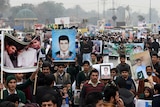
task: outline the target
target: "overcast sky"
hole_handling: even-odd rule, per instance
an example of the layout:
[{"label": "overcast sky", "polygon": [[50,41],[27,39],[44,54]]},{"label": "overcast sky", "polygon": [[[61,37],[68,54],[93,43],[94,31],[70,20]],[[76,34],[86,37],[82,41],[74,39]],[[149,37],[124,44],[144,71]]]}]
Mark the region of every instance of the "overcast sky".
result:
[{"label": "overcast sky", "polygon": [[[98,1],[99,1],[99,12],[101,13],[103,12],[103,8],[104,0],[14,0],[10,0],[10,2],[11,6],[15,6],[20,5],[23,3],[29,3],[36,4],[34,5],[41,3],[39,2],[48,1],[54,1],[58,3],[63,3],[65,8],[70,8],[71,6],[71,8],[78,4],[79,5],[86,11],[90,11],[93,10],[98,11]],[[132,12],[135,11],[142,13],[146,13],[149,12],[150,2],[150,0],[114,0],[115,3],[115,7],[121,6],[125,6],[129,5],[132,9]],[[160,1],[158,0],[151,0],[151,6],[157,10],[158,11],[160,10],[160,6],[159,5]],[[105,0],[105,5],[106,3],[105,8],[106,10],[112,8],[112,2],[113,0]],[[159,13],[160,15],[160,12]]]}]

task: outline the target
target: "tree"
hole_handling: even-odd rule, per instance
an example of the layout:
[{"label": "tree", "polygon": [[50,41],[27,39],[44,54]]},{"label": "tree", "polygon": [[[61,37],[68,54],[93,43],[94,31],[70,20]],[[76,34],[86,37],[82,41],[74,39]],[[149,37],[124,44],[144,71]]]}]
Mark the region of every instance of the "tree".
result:
[{"label": "tree", "polygon": [[35,11],[36,15],[37,15],[40,22],[41,23],[45,23],[46,19],[47,20],[51,23],[54,23],[54,18],[61,17],[62,17],[64,12],[65,8],[64,8],[62,3],[56,3],[53,1],[46,1],[48,2],[44,2],[37,5],[39,6],[36,6]]},{"label": "tree", "polygon": [[145,19],[145,17],[141,15],[138,15],[138,20],[140,21],[144,21]]}]

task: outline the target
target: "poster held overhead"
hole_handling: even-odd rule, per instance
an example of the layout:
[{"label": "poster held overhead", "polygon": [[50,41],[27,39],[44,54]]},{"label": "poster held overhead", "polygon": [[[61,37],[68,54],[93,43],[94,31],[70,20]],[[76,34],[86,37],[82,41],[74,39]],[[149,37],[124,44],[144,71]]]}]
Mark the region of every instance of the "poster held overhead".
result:
[{"label": "poster held overhead", "polygon": [[34,45],[35,40],[34,38],[31,42],[27,42],[19,41],[18,39],[11,35],[6,33],[5,35],[4,33],[4,43],[2,44],[4,49],[3,50],[3,62],[2,66],[4,71],[10,73],[21,73],[32,72],[36,71],[37,67],[39,51],[37,50],[40,50],[40,46],[39,45],[39,49],[35,49],[33,45]]},{"label": "poster held overhead", "polygon": [[76,49],[75,42],[76,30],[72,29],[65,29],[61,30],[53,30],[52,33],[52,57],[54,60],[52,61],[57,62],[74,62],[75,56],[76,58]]}]

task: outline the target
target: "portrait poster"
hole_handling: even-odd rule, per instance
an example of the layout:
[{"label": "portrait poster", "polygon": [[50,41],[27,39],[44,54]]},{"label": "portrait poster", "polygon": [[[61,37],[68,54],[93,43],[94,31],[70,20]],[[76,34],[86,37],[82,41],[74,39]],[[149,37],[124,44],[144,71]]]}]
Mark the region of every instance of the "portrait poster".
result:
[{"label": "portrait poster", "polygon": [[75,40],[76,34],[76,30],[72,29],[63,29],[61,30],[52,30],[52,57],[54,60],[52,61],[57,62],[73,62],[76,60],[74,60],[76,56],[76,45]]},{"label": "portrait poster", "polygon": [[100,78],[103,79],[110,79],[111,78],[110,69],[111,69],[110,65],[100,65]]},{"label": "portrait poster", "polygon": [[152,107],[152,100],[143,100],[139,99],[135,101],[135,107]]},{"label": "portrait poster", "polygon": [[132,75],[133,73],[133,78],[136,79],[142,79],[147,78],[146,70],[146,66],[150,66],[149,65],[151,66],[152,64],[149,51],[145,51],[143,52],[142,52],[130,55],[130,60],[133,71],[132,69],[133,72]]},{"label": "portrait poster", "polygon": [[21,73],[32,72],[36,71],[38,63],[40,49],[41,47],[40,37],[39,36],[35,36],[30,42],[26,42],[18,40],[17,38],[9,34],[5,33],[4,35],[3,42],[3,54],[2,68],[4,72],[13,73]]},{"label": "portrait poster", "polygon": [[92,53],[99,54],[103,53],[102,52],[102,41],[100,40],[92,40],[93,44],[92,51]]},{"label": "portrait poster", "polygon": [[75,89],[74,92],[74,105],[79,105],[80,98],[80,94],[81,90],[79,89]]},{"label": "portrait poster", "polygon": [[97,71],[98,69],[99,75],[99,80],[100,78],[101,71],[99,70],[101,70],[101,66],[104,66],[109,65],[111,70],[113,67],[113,63],[103,63],[101,64],[96,64],[92,65],[92,68],[96,69]]}]

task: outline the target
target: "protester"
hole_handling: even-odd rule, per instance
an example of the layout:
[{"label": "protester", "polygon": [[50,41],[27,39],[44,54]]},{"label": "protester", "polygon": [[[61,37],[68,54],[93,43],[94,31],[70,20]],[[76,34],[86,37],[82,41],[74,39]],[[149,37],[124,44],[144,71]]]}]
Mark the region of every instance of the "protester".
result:
[{"label": "protester", "polygon": [[104,101],[105,101],[104,105],[110,105],[114,107],[124,107],[124,103],[122,99],[120,98],[119,97],[118,88],[114,86],[107,86],[104,91]]},{"label": "protester", "polygon": [[152,107],[160,107],[160,84],[156,84],[155,86],[154,84],[154,94],[152,102]]},{"label": "protester", "polygon": [[38,86],[37,89],[35,97],[36,97],[36,101],[39,105],[41,101],[43,96],[49,94],[55,97],[57,101],[57,107],[61,107],[62,99],[62,98],[59,91],[56,90],[56,88],[54,88],[55,77],[51,74],[47,74],[49,75],[46,75],[44,79],[46,81],[43,83],[46,83],[42,86]]},{"label": "protester", "polygon": [[103,107],[103,96],[101,92],[93,92],[89,93],[86,97],[85,102],[85,107]]},{"label": "protester", "polygon": [[144,87],[148,87],[152,89],[153,89],[155,84],[160,83],[160,79],[156,76],[153,76],[153,71],[151,66],[147,66],[146,69],[146,73],[148,77],[145,79],[139,80],[138,89],[138,93],[143,93]]},{"label": "protester", "polygon": [[7,77],[6,81],[7,89],[5,90],[3,90],[3,99],[6,99],[8,95],[9,96],[11,94],[17,94],[20,100],[20,102],[25,103],[26,103],[26,97],[24,93],[25,92],[20,91],[22,90],[17,90],[16,87],[16,78],[12,75],[11,75]]},{"label": "protester", "polygon": [[86,80],[89,79],[90,69],[90,65],[89,61],[84,61],[83,64],[83,71],[79,72],[76,79],[76,84],[77,88],[81,88],[80,87],[81,82]]},{"label": "protester", "polygon": [[130,70],[130,65],[125,62],[126,58],[126,55],[120,55],[120,62],[116,67],[118,71],[118,74],[120,74],[120,71],[123,69],[127,69],[127,71],[129,71],[130,76],[132,76],[131,69]]},{"label": "protester", "polygon": [[48,107],[46,106],[51,107],[59,107],[57,105],[58,101],[56,100],[56,96],[53,96],[49,94],[47,94],[43,96],[42,99],[40,103],[40,107]]},{"label": "protester", "polygon": [[58,64],[58,68],[57,72],[54,73],[55,79],[56,86],[57,85],[63,85],[61,86],[68,84],[70,84],[71,83],[70,74],[66,72],[65,71],[65,65],[63,64]]},{"label": "protester", "polygon": [[89,75],[90,79],[90,80],[83,85],[80,96],[80,107],[83,107],[84,105],[84,100],[89,93],[94,92],[102,92],[103,91],[105,86],[103,86],[105,85],[98,80],[99,73],[96,69],[93,69],[90,73],[90,77]]}]

